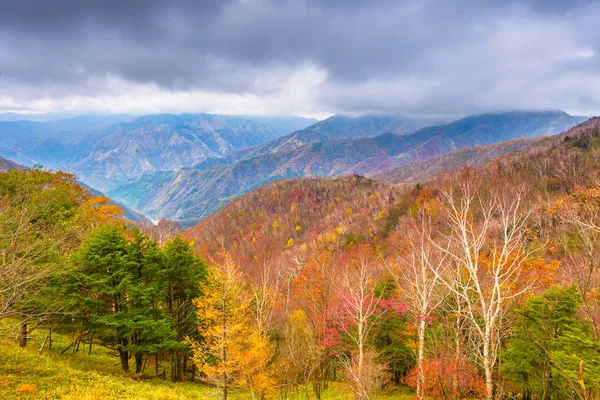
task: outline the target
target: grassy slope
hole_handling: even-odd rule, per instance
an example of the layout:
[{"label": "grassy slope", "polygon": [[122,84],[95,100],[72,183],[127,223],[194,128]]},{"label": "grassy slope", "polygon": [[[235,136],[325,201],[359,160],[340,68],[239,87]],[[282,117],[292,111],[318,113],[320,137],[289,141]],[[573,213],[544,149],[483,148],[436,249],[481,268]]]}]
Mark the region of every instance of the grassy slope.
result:
[{"label": "grassy slope", "polygon": [[[69,337],[53,334],[53,350],[44,349],[38,356],[39,347],[47,332],[41,331],[34,331],[27,349],[22,349],[14,342],[7,339],[0,341],[0,400],[21,399],[73,399],[84,400],[101,399],[105,400],[112,399],[166,400],[173,399],[216,399],[214,387],[189,382],[175,383],[158,379],[137,379],[121,372],[117,357],[112,356],[107,349],[96,346],[89,357],[86,351],[60,353],[67,345]],[[333,383],[324,396],[323,400],[341,400],[351,398],[351,393],[345,390],[340,383]],[[234,400],[251,399],[251,393],[239,393],[229,397]],[[383,399],[396,399],[403,398],[397,392],[379,397]],[[291,395],[288,399],[293,400],[307,398],[303,392]],[[146,369],[153,370],[155,365],[148,365]],[[310,399],[315,397],[310,393]]]},{"label": "grassy slope", "polygon": [[[176,384],[158,379],[137,380],[128,375],[121,373],[117,358],[110,355],[108,350],[98,347],[94,348],[92,353],[89,357],[86,351],[59,353],[67,346],[68,338],[54,334],[53,350],[44,349],[40,356],[38,350],[46,332],[38,331],[33,333],[32,343],[24,350],[10,340],[0,341],[0,398],[7,399],[205,399],[210,398],[211,388],[191,383],[180,383]],[[36,393],[18,393],[30,385],[35,385]]]}]

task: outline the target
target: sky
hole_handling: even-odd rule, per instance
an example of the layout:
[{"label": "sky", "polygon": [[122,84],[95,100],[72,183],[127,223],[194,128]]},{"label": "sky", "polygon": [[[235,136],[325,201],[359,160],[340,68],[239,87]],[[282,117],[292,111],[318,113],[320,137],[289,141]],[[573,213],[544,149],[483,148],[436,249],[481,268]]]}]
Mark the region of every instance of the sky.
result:
[{"label": "sky", "polygon": [[167,112],[203,112],[255,115],[299,115],[319,118],[336,113],[360,113],[375,112],[434,117],[452,117],[492,111],[561,109],[576,115],[600,115],[600,0],[461,1],[435,0],[271,0],[84,0],[0,0],[0,112],[90,112],[136,114]]}]

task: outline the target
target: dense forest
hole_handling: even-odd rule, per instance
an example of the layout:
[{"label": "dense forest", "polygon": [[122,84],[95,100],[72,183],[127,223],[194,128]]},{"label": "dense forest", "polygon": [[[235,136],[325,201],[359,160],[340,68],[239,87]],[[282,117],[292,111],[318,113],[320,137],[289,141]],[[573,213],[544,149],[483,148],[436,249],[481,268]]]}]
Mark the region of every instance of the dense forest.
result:
[{"label": "dense forest", "polygon": [[[482,399],[600,399],[600,150],[600,119],[592,119],[558,136],[537,140],[529,147],[478,166],[440,175],[426,182],[392,184],[355,176],[333,179],[303,179],[272,182],[236,200],[191,229],[181,232],[176,224],[163,221],[155,226],[137,226],[123,219],[120,208],[78,186],[71,175],[39,169],[13,169],[0,173],[0,326],[3,336],[28,349],[37,331],[39,354],[51,351],[65,354],[108,351],[128,379],[192,382],[216,398],[326,398],[330,386],[341,384],[341,398],[371,399],[391,393],[397,398]],[[52,340],[60,334],[70,340],[59,349]]]}]

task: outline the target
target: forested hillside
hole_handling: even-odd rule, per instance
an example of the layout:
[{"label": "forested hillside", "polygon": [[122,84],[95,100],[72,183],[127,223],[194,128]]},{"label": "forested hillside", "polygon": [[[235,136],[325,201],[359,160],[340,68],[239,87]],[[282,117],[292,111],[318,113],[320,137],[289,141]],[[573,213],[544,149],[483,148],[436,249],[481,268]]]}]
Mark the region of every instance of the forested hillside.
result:
[{"label": "forested hillside", "polygon": [[580,398],[595,398],[600,395],[600,344],[597,326],[600,304],[595,292],[599,283],[596,262],[598,242],[597,195],[600,166],[600,120],[594,119],[557,137],[539,140],[531,148],[507,155],[480,168],[467,168],[418,185],[390,186],[359,177],[337,180],[310,179],[275,182],[240,198],[186,233],[196,244],[196,249],[220,269],[224,264],[218,260],[224,250],[241,266],[241,279],[250,285],[256,321],[274,341],[273,360],[287,366],[277,374],[289,386],[311,383],[317,391],[331,379],[344,379],[357,398],[367,398],[379,389],[399,384],[411,386],[421,395],[435,398],[460,397],[484,398],[522,396],[565,398],[571,393]]}]

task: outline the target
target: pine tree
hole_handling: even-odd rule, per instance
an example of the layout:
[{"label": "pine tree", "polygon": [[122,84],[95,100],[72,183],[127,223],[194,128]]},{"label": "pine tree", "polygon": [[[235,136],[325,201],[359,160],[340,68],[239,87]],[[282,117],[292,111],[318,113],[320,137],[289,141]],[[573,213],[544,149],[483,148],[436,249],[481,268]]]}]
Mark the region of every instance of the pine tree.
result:
[{"label": "pine tree", "polygon": [[513,382],[528,396],[541,399],[568,398],[571,393],[577,393],[582,398],[588,398],[591,390],[597,395],[600,388],[600,343],[594,341],[589,325],[581,321],[577,315],[577,310],[581,303],[581,298],[575,286],[564,288],[556,287],[548,290],[541,295],[531,297],[518,312],[518,319],[513,329],[513,336],[509,342],[508,348],[502,355],[502,373]]},{"label": "pine tree", "polygon": [[175,381],[183,380],[188,358],[191,350],[189,344],[185,343],[185,339],[200,340],[200,336],[197,327],[197,319],[193,300],[201,296],[199,284],[206,281],[206,266],[204,262],[193,254],[193,246],[179,235],[166,243],[163,249],[164,259],[164,267],[161,272],[162,278],[166,285],[165,300],[166,311],[171,315],[172,328],[175,333],[175,338],[178,343],[172,350],[171,378]]},{"label": "pine tree", "polygon": [[169,317],[158,305],[164,294],[164,286],[159,278],[162,262],[161,255],[154,243],[137,231],[132,232],[133,239],[129,241],[118,226],[99,229],[73,258],[75,269],[67,289],[71,293],[69,297],[76,314],[82,322],[82,331],[91,333],[106,346],[113,348],[118,352],[123,371],[129,372],[129,360],[131,353],[136,357],[136,373],[142,372],[143,358],[144,354],[152,354],[174,345],[174,335]]}]

